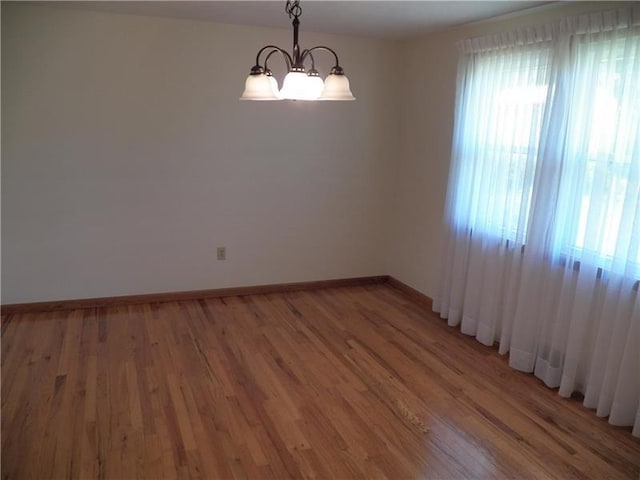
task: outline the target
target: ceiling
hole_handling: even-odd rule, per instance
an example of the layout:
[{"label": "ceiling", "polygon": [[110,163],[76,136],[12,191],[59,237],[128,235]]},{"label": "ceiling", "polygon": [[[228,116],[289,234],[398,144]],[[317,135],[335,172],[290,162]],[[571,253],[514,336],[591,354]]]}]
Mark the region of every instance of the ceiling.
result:
[{"label": "ceiling", "polygon": [[[318,1],[304,0],[300,3],[303,10],[301,20],[304,30],[326,33],[386,38],[405,38],[535,7],[554,2],[542,1],[381,1]],[[126,1],[46,2],[64,7],[82,8],[107,12],[196,19],[232,24],[257,25],[272,27],[289,28],[290,22],[284,10],[285,1],[260,0],[262,1]]]}]

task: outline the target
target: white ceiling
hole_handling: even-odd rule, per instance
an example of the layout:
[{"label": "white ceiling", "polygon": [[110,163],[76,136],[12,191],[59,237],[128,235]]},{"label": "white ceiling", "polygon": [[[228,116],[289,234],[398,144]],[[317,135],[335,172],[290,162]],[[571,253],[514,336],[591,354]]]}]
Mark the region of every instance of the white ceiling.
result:
[{"label": "white ceiling", "polygon": [[[538,6],[553,2],[543,1],[394,1],[322,1],[302,0],[303,14],[300,18],[302,30],[328,33],[387,38],[406,38],[467,23],[473,22]],[[46,2],[64,7],[83,8],[108,12],[196,19],[226,23],[288,28],[291,22],[284,10],[285,1],[186,1],[122,1]]]}]

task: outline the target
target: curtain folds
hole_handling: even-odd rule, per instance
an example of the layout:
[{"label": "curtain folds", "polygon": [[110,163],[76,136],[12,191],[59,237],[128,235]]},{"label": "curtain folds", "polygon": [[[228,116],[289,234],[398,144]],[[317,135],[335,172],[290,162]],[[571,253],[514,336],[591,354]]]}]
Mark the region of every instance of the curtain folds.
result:
[{"label": "curtain folds", "polygon": [[446,244],[434,309],[451,324],[489,346],[499,342],[500,353],[508,353],[511,367],[533,373],[564,397],[581,391],[585,404],[615,425],[633,426],[633,435],[640,436],[640,144],[640,7],[636,4],[628,8],[564,19],[558,23],[461,42],[451,170],[445,213]]}]

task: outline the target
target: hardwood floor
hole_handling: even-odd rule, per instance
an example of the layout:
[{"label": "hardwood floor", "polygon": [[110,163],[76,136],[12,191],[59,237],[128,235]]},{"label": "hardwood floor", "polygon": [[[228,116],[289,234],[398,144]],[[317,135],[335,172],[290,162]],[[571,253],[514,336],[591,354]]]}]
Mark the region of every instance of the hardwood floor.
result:
[{"label": "hardwood floor", "polygon": [[505,358],[465,336],[385,284],[345,288],[7,316],[2,317],[2,478],[375,478],[638,478],[640,471],[640,442],[626,429],[612,427],[575,400],[562,399],[535,378],[509,369]]}]

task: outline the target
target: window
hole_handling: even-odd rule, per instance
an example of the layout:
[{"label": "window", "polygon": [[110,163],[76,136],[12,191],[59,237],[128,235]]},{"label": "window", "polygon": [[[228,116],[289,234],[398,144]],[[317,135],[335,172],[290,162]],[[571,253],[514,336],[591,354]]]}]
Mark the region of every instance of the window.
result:
[{"label": "window", "polygon": [[459,159],[453,221],[476,234],[522,244],[529,242],[529,228],[543,231],[553,257],[580,259],[607,270],[629,271],[640,277],[640,31],[629,30],[624,33],[613,32],[576,36],[564,57],[543,42],[525,47],[499,48],[475,54],[466,69],[462,95],[458,105],[454,153]]},{"label": "window", "polygon": [[464,182],[468,183],[468,195],[459,195],[457,199],[457,219],[475,231],[511,241],[523,240],[526,233],[540,133],[550,74],[550,49],[544,45],[523,50],[493,51],[480,54],[474,63],[467,80],[469,84],[468,103],[462,118],[464,134],[462,140],[461,151],[465,166],[463,174]]},{"label": "window", "polygon": [[611,264],[624,258],[629,252],[628,262],[640,266],[640,249],[632,244],[633,229],[640,230],[639,215],[640,154],[640,63],[639,39],[624,37],[615,39],[594,39],[576,44],[573,71],[573,83],[570,95],[564,174],[561,179],[555,250],[588,258],[599,266],[609,269]]}]

